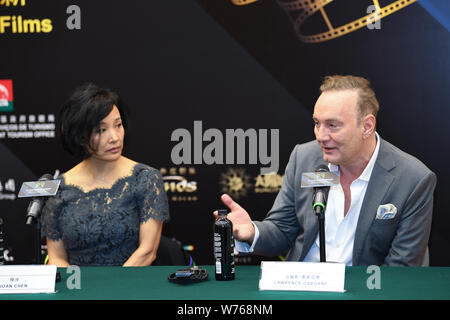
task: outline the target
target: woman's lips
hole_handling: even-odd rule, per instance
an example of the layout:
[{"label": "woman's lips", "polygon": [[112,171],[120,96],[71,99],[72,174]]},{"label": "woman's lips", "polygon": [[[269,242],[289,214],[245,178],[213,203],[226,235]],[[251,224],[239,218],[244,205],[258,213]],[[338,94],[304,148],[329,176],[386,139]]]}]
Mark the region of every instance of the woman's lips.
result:
[{"label": "woman's lips", "polygon": [[116,153],[120,151],[120,147],[116,147],[116,148],[109,149],[108,152],[112,153]]}]

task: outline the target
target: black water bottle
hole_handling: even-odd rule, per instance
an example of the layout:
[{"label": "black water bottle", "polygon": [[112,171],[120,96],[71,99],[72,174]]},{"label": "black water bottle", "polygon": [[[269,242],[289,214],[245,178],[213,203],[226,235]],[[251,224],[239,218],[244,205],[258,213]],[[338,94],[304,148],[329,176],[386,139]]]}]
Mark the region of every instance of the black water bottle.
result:
[{"label": "black water bottle", "polygon": [[218,211],[218,218],[214,224],[214,245],[215,267],[215,278],[220,281],[227,280],[234,280],[235,276],[234,253],[234,243],[232,222],[226,218],[227,210],[223,209]]}]

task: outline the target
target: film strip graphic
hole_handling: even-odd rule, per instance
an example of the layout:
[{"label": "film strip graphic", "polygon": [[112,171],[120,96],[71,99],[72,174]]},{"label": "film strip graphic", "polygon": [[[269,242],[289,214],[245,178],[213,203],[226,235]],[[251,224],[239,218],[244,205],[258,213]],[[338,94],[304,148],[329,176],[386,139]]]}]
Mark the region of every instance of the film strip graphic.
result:
[{"label": "film strip graphic", "polygon": [[[305,43],[317,43],[326,41],[337,38],[362,28],[367,27],[417,1],[418,0],[398,0],[381,8],[378,0],[373,0],[373,5],[374,11],[358,19],[337,27],[332,26],[332,21],[328,16],[325,10],[326,5],[337,0],[297,0],[285,1],[277,0],[278,5],[285,11],[291,19],[298,38]],[[311,35],[305,35],[301,33],[301,27],[308,18],[319,11],[328,27],[327,31]],[[246,5],[259,0],[231,0],[234,5]]]},{"label": "film strip graphic", "polygon": [[231,0],[233,4],[238,5],[240,6],[249,4],[255,2],[260,1],[258,0]]}]

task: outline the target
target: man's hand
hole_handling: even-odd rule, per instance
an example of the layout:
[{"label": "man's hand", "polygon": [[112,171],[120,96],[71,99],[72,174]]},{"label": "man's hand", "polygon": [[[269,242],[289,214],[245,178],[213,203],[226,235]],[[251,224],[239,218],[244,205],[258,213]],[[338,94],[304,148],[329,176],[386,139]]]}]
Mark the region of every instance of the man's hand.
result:
[{"label": "man's hand", "polygon": [[[221,201],[230,209],[230,213],[228,213],[227,218],[232,222],[233,226],[233,235],[236,240],[249,243],[251,245],[253,242],[255,234],[254,226],[250,217],[246,210],[241,207],[240,205],[233,201],[231,197],[224,193],[221,197]],[[218,214],[216,210],[213,214],[217,220]]]}]

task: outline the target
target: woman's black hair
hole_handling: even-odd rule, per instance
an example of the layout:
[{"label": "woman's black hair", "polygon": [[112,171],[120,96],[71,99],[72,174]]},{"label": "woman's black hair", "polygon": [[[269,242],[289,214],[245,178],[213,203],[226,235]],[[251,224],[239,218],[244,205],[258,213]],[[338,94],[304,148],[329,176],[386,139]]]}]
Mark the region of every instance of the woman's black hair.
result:
[{"label": "woman's black hair", "polygon": [[118,94],[110,89],[102,88],[94,84],[90,83],[77,88],[67,102],[63,105],[60,111],[60,124],[59,131],[63,148],[73,156],[80,159],[85,159],[91,156],[88,147],[92,150],[94,149],[89,145],[92,132],[99,126],[101,121],[112,111],[114,104],[118,109],[121,116],[123,126],[126,132],[128,121],[128,113]]}]

